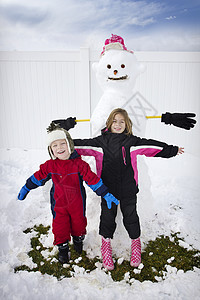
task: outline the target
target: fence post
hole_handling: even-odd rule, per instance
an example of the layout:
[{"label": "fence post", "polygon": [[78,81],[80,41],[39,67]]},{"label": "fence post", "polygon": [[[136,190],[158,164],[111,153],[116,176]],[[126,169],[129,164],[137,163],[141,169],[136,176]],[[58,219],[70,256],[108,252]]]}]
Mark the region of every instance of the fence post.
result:
[{"label": "fence post", "polygon": [[90,65],[89,48],[81,47],[80,50],[80,63],[81,81],[81,97],[83,105],[84,110],[82,111],[87,111],[89,115],[85,116],[83,114],[83,118],[84,117],[90,117],[91,112],[90,101]]}]

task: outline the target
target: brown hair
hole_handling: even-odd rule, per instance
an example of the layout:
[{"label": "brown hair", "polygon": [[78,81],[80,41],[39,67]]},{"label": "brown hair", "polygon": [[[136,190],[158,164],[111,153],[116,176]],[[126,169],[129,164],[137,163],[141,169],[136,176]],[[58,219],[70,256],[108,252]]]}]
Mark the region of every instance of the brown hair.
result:
[{"label": "brown hair", "polygon": [[124,118],[125,122],[125,132],[128,135],[134,134],[132,132],[132,122],[128,115],[127,111],[121,108],[117,108],[113,110],[110,114],[106,122],[106,126],[109,131],[111,131],[111,127],[113,123],[113,121],[115,117],[117,114],[121,114]]}]

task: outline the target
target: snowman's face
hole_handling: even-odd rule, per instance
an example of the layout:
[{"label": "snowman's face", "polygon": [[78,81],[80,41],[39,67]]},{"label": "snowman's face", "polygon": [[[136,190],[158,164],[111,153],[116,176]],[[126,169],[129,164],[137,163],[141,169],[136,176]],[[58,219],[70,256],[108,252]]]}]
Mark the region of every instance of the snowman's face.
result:
[{"label": "snowman's face", "polygon": [[105,54],[101,58],[99,62],[96,66],[96,73],[97,79],[100,85],[104,89],[112,88],[121,89],[126,88],[131,89],[133,88],[135,79],[139,72],[139,64],[135,57],[135,55],[127,51],[121,50],[110,50],[105,52]]},{"label": "snowman's face", "polygon": [[107,70],[106,75],[108,81],[112,80],[116,80],[121,81],[128,80],[130,77],[129,67],[130,65],[125,57],[120,60],[113,57],[110,59],[106,66]]}]

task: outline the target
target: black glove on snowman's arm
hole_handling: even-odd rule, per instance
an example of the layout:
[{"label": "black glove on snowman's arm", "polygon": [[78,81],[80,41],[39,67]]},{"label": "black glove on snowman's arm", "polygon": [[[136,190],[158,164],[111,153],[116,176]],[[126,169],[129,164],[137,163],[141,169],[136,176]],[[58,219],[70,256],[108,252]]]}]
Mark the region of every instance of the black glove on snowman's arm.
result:
[{"label": "black glove on snowman's arm", "polygon": [[173,113],[165,112],[167,113],[163,114],[162,113],[161,122],[163,122],[166,124],[172,124],[177,127],[183,128],[184,129],[189,130],[195,126],[196,122],[196,120],[190,118],[197,116],[193,113]]},{"label": "black glove on snowman's arm", "polygon": [[66,119],[55,120],[51,121],[56,124],[59,124],[60,127],[68,131],[69,129],[74,128],[77,123],[76,122],[76,117],[70,117]]}]

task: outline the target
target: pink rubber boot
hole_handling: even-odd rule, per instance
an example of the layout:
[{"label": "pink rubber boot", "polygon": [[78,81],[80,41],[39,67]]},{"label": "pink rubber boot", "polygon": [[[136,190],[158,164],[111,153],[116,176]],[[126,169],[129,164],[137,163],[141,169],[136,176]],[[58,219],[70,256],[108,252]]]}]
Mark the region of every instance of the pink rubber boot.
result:
[{"label": "pink rubber boot", "polygon": [[136,238],[138,239],[132,239],[131,244],[131,252],[132,250],[130,265],[133,267],[138,267],[141,262],[141,244],[140,237]]},{"label": "pink rubber boot", "polygon": [[102,254],[103,262],[103,267],[107,269],[108,270],[113,270],[114,268],[114,264],[112,258],[112,250],[110,240],[109,238],[104,239],[106,238],[102,237],[101,254]]}]

